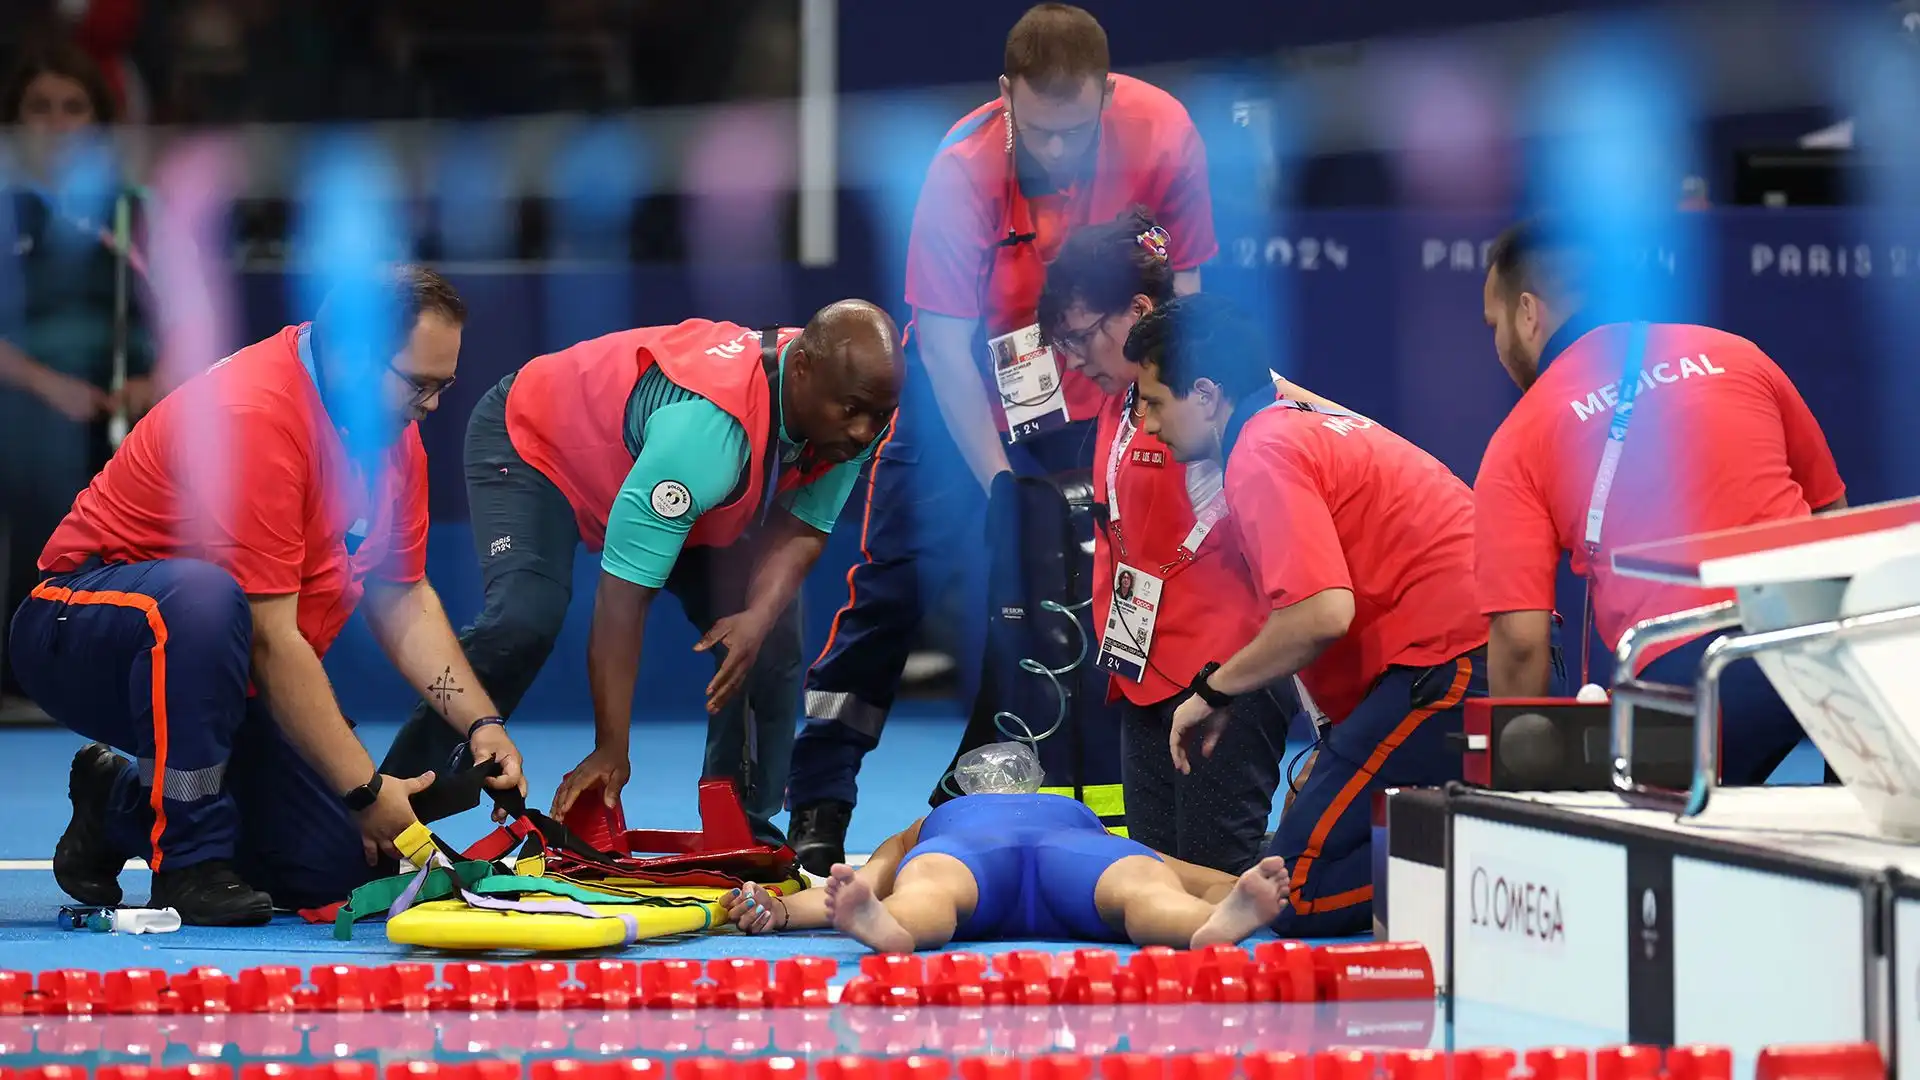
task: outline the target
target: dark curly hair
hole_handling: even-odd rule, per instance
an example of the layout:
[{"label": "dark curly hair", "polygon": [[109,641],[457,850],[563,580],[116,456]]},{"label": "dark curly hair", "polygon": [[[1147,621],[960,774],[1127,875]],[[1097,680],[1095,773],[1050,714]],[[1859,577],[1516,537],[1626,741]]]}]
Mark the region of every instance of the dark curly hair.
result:
[{"label": "dark curly hair", "polygon": [[1066,312],[1077,305],[1102,316],[1126,311],[1136,294],[1147,296],[1157,307],[1172,299],[1174,274],[1166,250],[1167,237],[1144,207],[1136,206],[1112,221],[1079,229],[1069,236],[1050,265],[1036,311],[1043,341],[1050,341],[1061,332]]},{"label": "dark curly hair", "polygon": [[1156,308],[1135,323],[1124,346],[1127,360],[1154,368],[1156,378],[1180,398],[1188,396],[1196,379],[1206,378],[1220,386],[1233,401],[1272,387],[1270,346],[1249,316],[1230,300],[1216,294],[1198,293],[1177,298]]}]

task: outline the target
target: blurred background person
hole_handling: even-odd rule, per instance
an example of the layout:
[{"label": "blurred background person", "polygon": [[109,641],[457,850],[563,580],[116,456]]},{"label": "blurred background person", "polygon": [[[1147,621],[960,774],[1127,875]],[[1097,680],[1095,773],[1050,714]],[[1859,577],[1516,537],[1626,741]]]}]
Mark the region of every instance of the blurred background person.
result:
[{"label": "blurred background person", "polygon": [[[0,88],[0,109],[16,133],[17,156],[8,170],[0,207],[5,223],[0,284],[0,530],[5,536],[4,609],[9,617],[38,579],[34,564],[43,545],[81,490],[110,457],[119,425],[137,420],[154,402],[153,349],[140,254],[141,194],[125,181],[108,132],[118,112],[108,83],[86,52],[67,40],[47,39],[23,47]],[[0,683],[0,713],[32,712],[11,669]]]}]

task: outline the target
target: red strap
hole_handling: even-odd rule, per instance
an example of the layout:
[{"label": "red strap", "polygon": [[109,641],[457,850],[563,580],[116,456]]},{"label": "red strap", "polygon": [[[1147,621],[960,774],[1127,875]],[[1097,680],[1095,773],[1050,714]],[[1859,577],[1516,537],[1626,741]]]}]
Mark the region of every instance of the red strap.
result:
[{"label": "red strap", "polygon": [[530,836],[538,836],[537,830],[523,818],[516,818],[468,847],[462,853],[462,858],[470,860],[493,861],[503,857],[520,845]]},{"label": "red strap", "polygon": [[345,906],[346,901],[338,901],[320,908],[302,909],[297,912],[306,922],[314,924],[330,925],[335,922],[338,911]]}]

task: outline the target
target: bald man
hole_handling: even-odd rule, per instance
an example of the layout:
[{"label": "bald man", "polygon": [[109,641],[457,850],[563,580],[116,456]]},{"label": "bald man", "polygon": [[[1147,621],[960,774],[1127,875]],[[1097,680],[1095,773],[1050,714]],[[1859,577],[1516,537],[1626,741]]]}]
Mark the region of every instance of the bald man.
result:
[{"label": "bald man", "polygon": [[[735,779],[759,840],[785,842],[771,819],[782,807],[803,679],[797,593],[822,550],[866,458],[893,418],[904,372],[897,327],[885,312],[866,301],[846,300],[824,307],[802,328],[752,328],[704,320],[615,332],[530,361],[484,395],[469,420],[464,456],[471,518],[485,588],[485,609],[460,637],[471,664],[502,715],[509,718],[551,652],[570,602],[574,552],[581,541],[602,557],[589,640],[589,674],[595,717],[595,746],[559,789],[550,811],[557,817],[594,786],[611,805],[630,777],[629,730],[644,627],[653,599],[663,587],[674,594],[702,636],[693,649],[716,654],[717,672],[705,689],[709,728],[703,776]],[[457,744],[424,701],[393,743],[387,766],[446,770]]]}]

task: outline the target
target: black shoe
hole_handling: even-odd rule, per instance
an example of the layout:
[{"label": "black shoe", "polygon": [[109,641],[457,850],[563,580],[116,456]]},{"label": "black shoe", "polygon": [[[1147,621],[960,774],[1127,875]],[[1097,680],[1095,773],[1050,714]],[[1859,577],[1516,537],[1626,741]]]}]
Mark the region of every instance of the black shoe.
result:
[{"label": "black shoe", "polygon": [[802,868],[816,877],[826,877],[834,864],[846,861],[845,838],[853,808],[852,804],[836,800],[823,800],[797,808],[793,813],[790,826],[792,847]]},{"label": "black shoe", "polygon": [[185,925],[212,926],[252,926],[266,924],[273,915],[273,902],[268,895],[253,888],[240,878],[225,861],[210,860],[177,869],[165,869],[154,873],[149,906],[155,908],[175,908]]},{"label": "black shoe", "polygon": [[113,782],[127,763],[105,744],[92,742],[77,752],[70,767],[69,796],[72,807],[71,821],[57,843],[53,859],[53,873],[60,888],[78,903],[91,906],[114,906],[121,902],[123,894],[118,879],[127,857],[112,850],[106,839],[106,815]]}]

